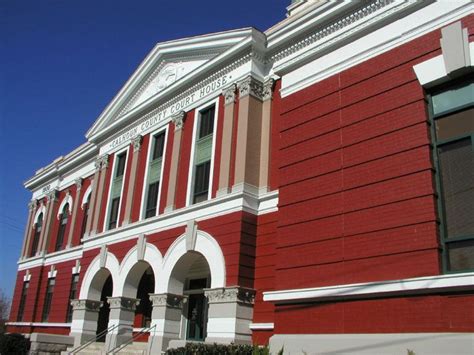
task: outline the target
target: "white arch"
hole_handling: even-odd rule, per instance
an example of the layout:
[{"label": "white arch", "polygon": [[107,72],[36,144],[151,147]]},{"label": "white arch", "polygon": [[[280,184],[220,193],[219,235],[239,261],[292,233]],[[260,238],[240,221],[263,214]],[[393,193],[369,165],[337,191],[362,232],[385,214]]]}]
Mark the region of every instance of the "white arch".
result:
[{"label": "white arch", "polygon": [[63,199],[58,209],[57,215],[57,219],[59,219],[59,218],[62,213],[63,209],[66,204],[70,204],[68,206],[69,214],[73,213],[72,212],[72,205],[73,201],[71,195],[69,194],[67,194]]},{"label": "white arch", "polygon": [[45,220],[45,216],[46,210],[45,206],[42,203],[39,208],[37,210],[32,224],[32,228],[34,228],[34,227],[38,221],[39,216],[43,213],[43,221]]},{"label": "white arch", "polygon": [[[225,287],[226,279],[225,259],[221,249],[218,243],[212,236],[205,232],[201,231],[197,231],[196,244],[194,251],[201,253],[205,258],[209,266],[211,277],[211,288]],[[163,293],[168,292],[169,282],[173,269],[176,264],[181,257],[186,254],[186,236],[184,234],[175,240],[168,250],[163,260],[162,272],[158,275],[155,290],[156,288],[156,293]]]},{"label": "white arch", "polygon": [[101,270],[106,269],[109,271],[112,277],[113,285],[113,289],[112,296],[119,296],[118,292],[117,283],[120,270],[118,259],[111,253],[107,251],[106,254],[106,260],[104,268],[101,268],[100,263],[101,256],[100,254],[96,256],[89,266],[84,276],[81,286],[80,292],[79,299],[89,299],[94,292],[94,291],[91,287],[95,277]]},{"label": "white arch", "polygon": [[87,200],[92,191],[92,183],[91,183],[85,192],[82,199],[81,204],[81,208],[82,210],[84,206],[87,202]]},{"label": "white arch", "polygon": [[[135,290],[131,290],[129,285],[127,285],[127,279],[133,267],[136,266],[139,261],[138,258],[138,247],[134,246],[127,254],[122,261],[120,268],[120,274],[119,278],[117,282],[117,289],[120,295],[128,297],[136,297],[136,295],[129,294]],[[145,243],[145,250],[144,254],[143,261],[147,262],[151,267],[153,271],[155,278],[161,273],[162,260],[163,260],[161,253],[155,245],[149,243]],[[157,287],[157,282],[155,282],[155,294]],[[143,275],[139,275],[140,277]]]}]

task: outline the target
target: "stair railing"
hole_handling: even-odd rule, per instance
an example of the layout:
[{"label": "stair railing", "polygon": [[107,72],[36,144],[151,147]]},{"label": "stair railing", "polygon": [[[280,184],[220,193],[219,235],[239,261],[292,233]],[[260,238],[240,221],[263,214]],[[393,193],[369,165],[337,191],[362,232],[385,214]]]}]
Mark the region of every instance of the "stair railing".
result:
[{"label": "stair railing", "polygon": [[134,340],[138,338],[141,335],[148,332],[151,333],[152,330],[156,328],[156,324],[150,327],[145,327],[141,329],[127,341],[126,342],[119,345],[113,349],[107,352],[106,354],[115,354],[119,352],[125,348],[125,347],[134,342]]},{"label": "stair railing", "polygon": [[75,348],[68,352],[69,355],[75,354],[89,346],[103,336],[109,332],[113,330],[119,326],[119,324],[116,324],[104,330],[97,334],[96,335],[94,338],[79,346]]}]

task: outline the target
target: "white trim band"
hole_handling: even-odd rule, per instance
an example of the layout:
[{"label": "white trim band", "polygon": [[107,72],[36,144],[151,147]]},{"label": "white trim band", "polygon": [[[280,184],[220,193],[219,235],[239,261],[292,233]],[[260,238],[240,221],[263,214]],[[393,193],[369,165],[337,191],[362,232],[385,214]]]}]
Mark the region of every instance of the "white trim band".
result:
[{"label": "white trim band", "polygon": [[44,327],[70,327],[72,323],[56,323],[38,322],[6,322],[5,324],[8,326],[25,326]]},{"label": "white trim band", "polygon": [[439,291],[446,292],[459,288],[468,289],[474,289],[474,272],[469,273],[441,275],[406,279],[364,283],[351,284],[323,287],[274,291],[264,292],[263,297],[264,301],[273,302],[285,302],[309,300],[334,299],[363,297],[402,294],[412,292],[423,293]]},{"label": "white trim band", "polygon": [[250,323],[249,328],[252,330],[273,330],[274,328],[274,323]]}]

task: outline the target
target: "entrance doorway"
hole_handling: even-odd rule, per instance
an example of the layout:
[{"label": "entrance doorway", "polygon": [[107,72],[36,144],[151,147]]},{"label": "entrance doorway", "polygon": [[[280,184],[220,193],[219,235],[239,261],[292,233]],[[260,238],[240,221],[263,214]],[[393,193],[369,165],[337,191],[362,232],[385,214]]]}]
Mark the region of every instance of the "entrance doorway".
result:
[{"label": "entrance doorway", "polygon": [[[107,303],[107,298],[112,296],[112,287],[113,289],[112,277],[113,276],[109,275],[106,280],[103,286],[100,299],[102,303],[102,306],[99,311],[96,334],[97,335],[105,331],[108,327],[110,308],[108,301]],[[97,339],[98,342],[104,342],[106,337],[106,332]]]},{"label": "entrance doorway", "polygon": [[187,321],[186,340],[203,341],[205,338],[205,330],[207,315],[207,304],[203,289],[208,287],[208,278],[202,278],[200,279],[193,279],[188,281],[187,289],[185,290],[184,294],[188,295],[187,316]]}]

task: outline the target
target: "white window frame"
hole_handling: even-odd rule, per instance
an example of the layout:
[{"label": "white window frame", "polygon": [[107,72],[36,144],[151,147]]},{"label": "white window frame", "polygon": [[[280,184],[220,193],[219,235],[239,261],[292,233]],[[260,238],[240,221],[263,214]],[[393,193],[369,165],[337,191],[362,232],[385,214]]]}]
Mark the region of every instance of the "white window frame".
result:
[{"label": "white window frame", "polygon": [[215,110],[213,131],[213,135],[211,153],[211,157],[210,172],[209,181],[208,200],[210,200],[212,195],[212,191],[214,170],[215,152],[217,133],[219,112],[219,108],[220,96],[217,96],[216,98],[200,106],[195,108],[193,128],[192,142],[190,156],[190,162],[188,172],[187,194],[186,197],[186,207],[192,205],[193,185],[195,172],[194,161],[195,149],[196,143],[197,127],[199,120],[200,116],[200,112],[212,106],[215,106]]},{"label": "white window frame", "polygon": [[121,209],[123,200],[123,190],[124,188],[127,169],[129,156],[130,145],[127,145],[124,149],[119,150],[114,153],[114,159],[113,164],[112,171],[110,175],[109,186],[109,190],[107,196],[107,203],[106,212],[104,220],[103,231],[109,231],[108,225],[111,202],[110,197],[111,197],[112,183],[114,178],[115,170],[117,165],[117,161],[118,161],[117,157],[124,152],[126,152],[126,156],[123,180],[121,188],[119,207],[118,209],[117,226],[115,229],[119,228],[120,216]]},{"label": "white window frame", "polygon": [[158,195],[157,200],[157,212],[155,217],[159,215],[159,207],[162,193],[164,170],[166,159],[167,148],[168,138],[169,124],[157,129],[150,133],[149,134],[149,141],[148,148],[147,157],[144,175],[143,180],[143,185],[141,199],[141,204],[139,220],[144,220],[145,216],[146,202],[145,200],[147,196],[148,184],[148,174],[152,152],[153,138],[163,132],[164,132],[165,136],[164,143],[164,148],[162,161],[162,165],[160,177],[160,183]]}]

